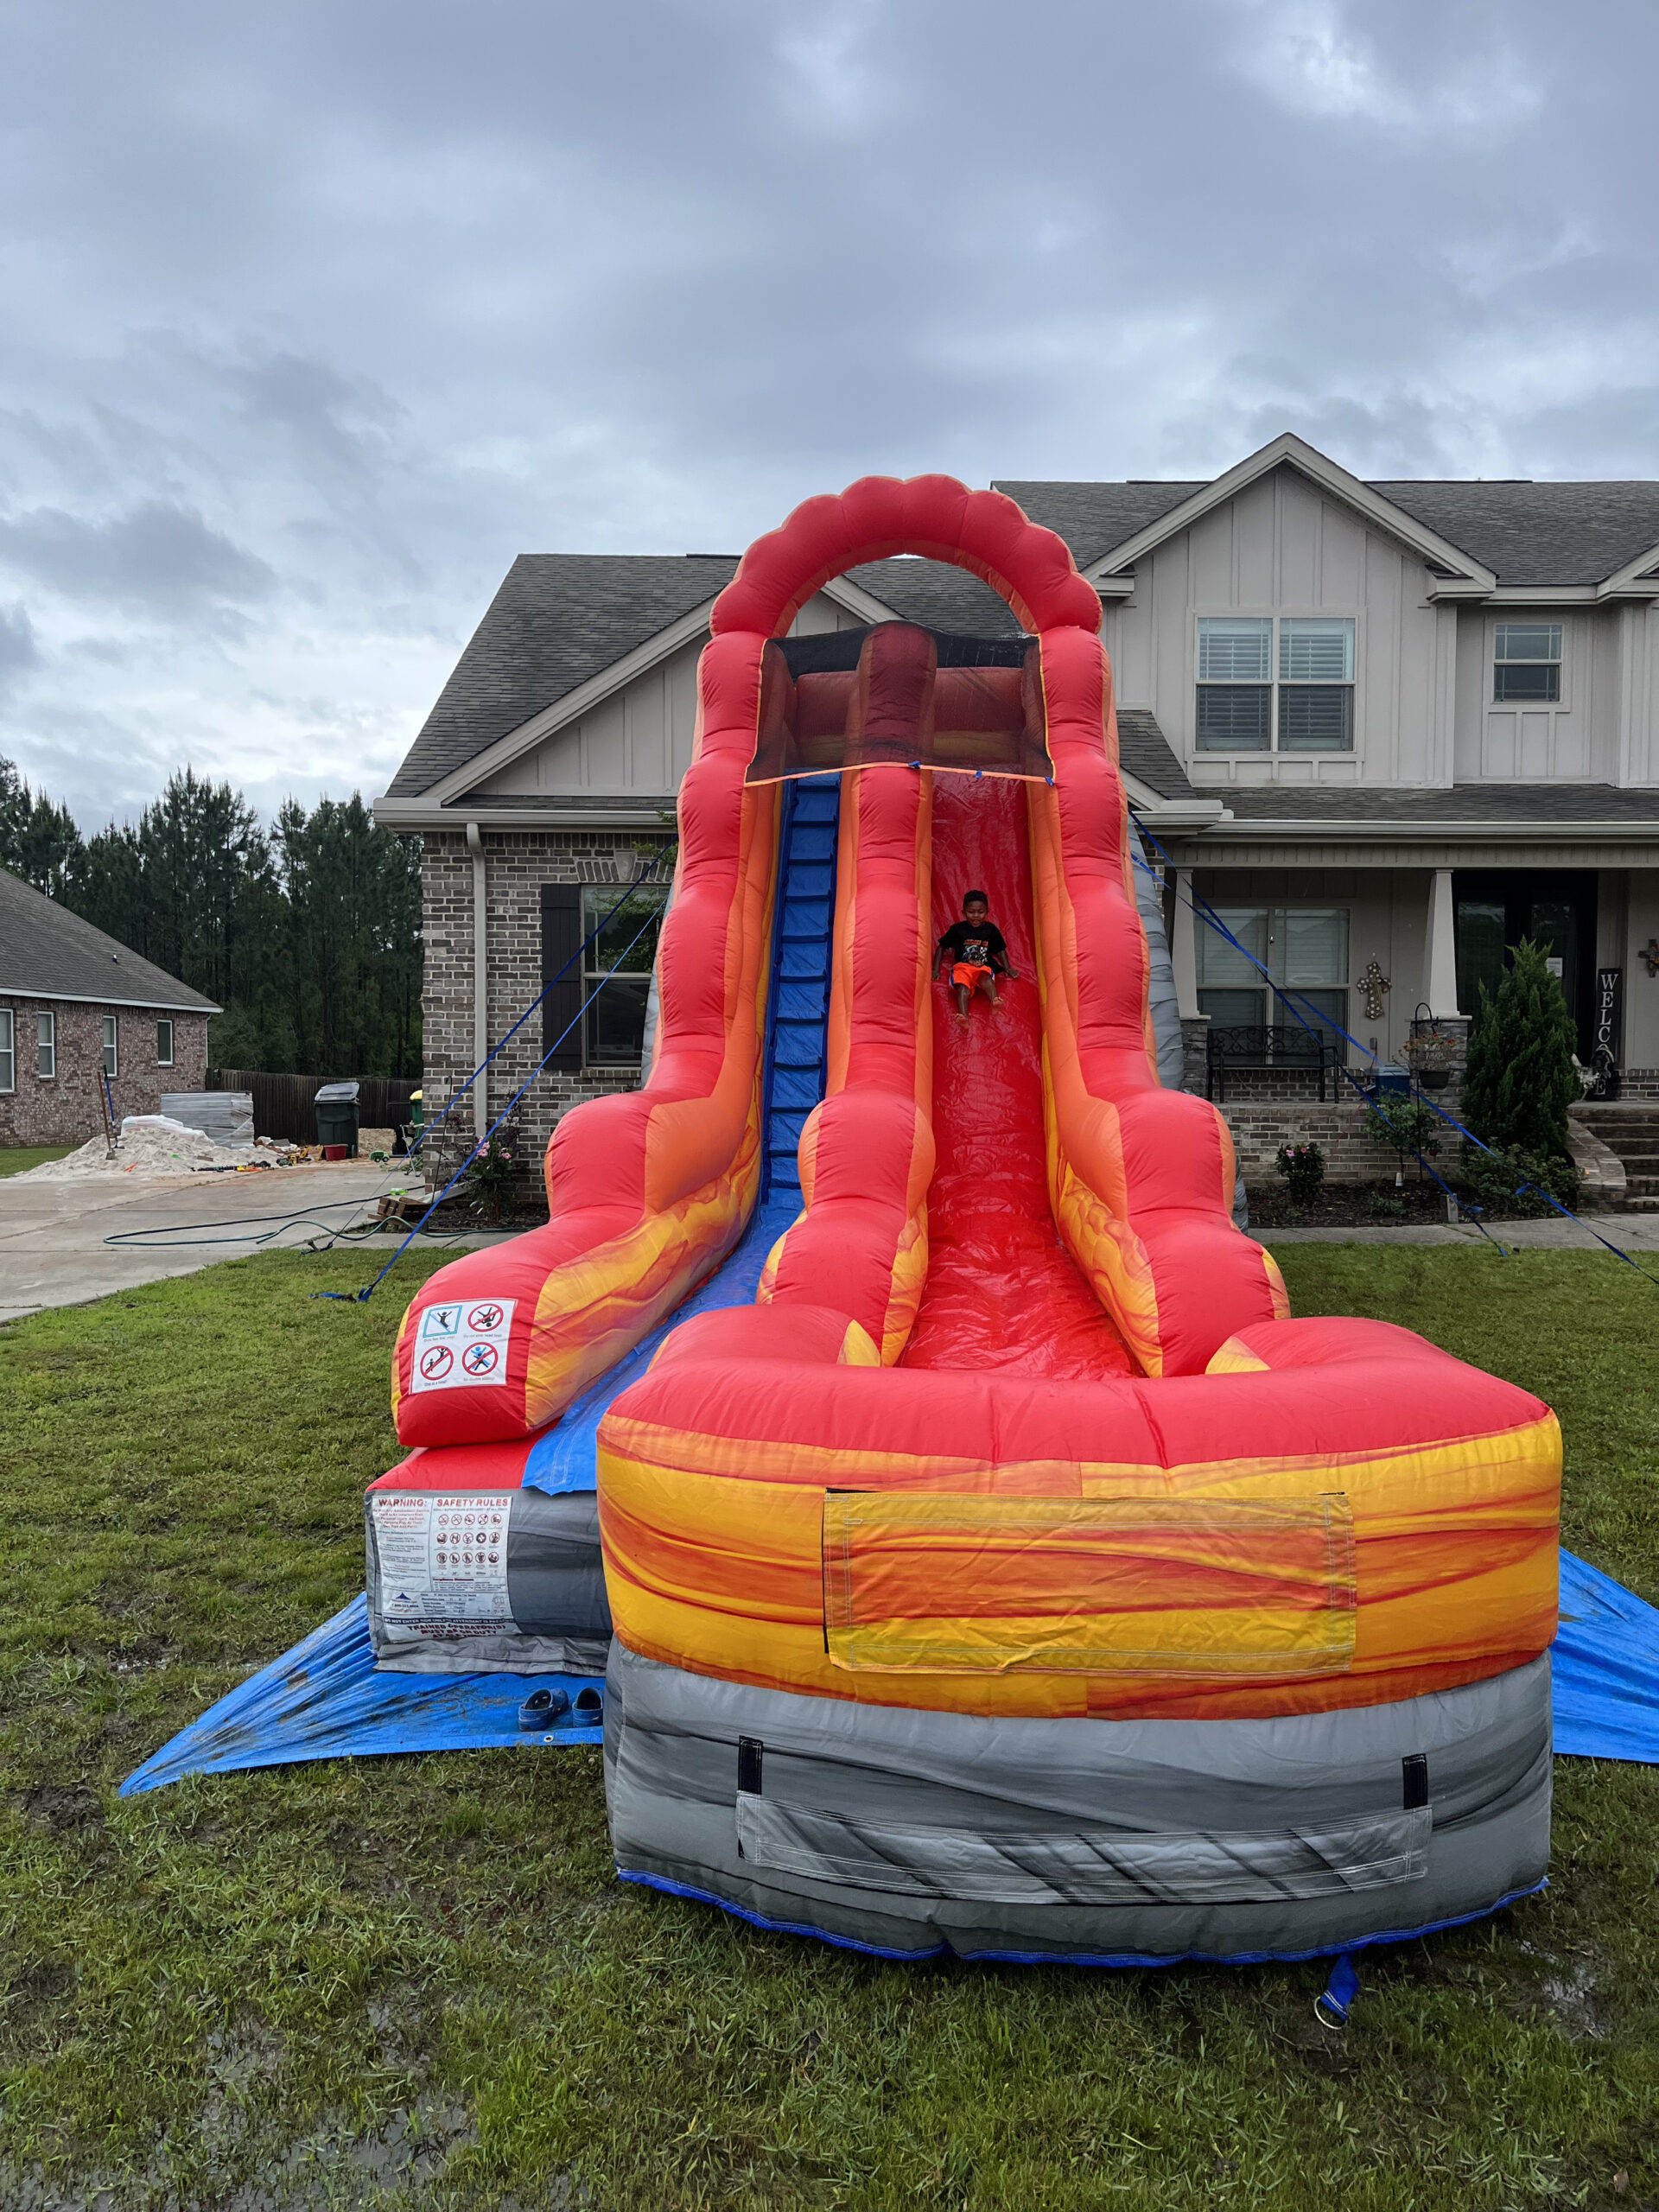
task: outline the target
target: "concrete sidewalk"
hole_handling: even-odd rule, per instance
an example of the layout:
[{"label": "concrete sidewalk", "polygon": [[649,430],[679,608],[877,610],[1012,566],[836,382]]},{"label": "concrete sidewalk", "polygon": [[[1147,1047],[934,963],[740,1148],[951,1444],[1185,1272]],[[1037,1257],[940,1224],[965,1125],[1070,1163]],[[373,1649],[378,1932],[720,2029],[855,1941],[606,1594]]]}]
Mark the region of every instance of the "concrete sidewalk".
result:
[{"label": "concrete sidewalk", "polygon": [[1471,1222],[1452,1224],[1426,1223],[1400,1226],[1272,1227],[1249,1232],[1267,1245],[1318,1243],[1382,1245],[1488,1245],[1489,1236],[1511,1249],[1602,1249],[1592,1230],[1622,1249],[1633,1252],[1659,1251],[1659,1214],[1646,1211],[1597,1213],[1583,1217],[1590,1227],[1556,1217],[1491,1223],[1486,1236]]},{"label": "concrete sidewalk", "polygon": [[[172,1178],[40,1178],[31,1174],[0,1179],[0,1324],[42,1309],[77,1304],[268,1249],[292,1249],[373,1216],[380,1195],[404,1187],[422,1193],[418,1178],[364,1163],[348,1162],[333,1166]],[[111,1235],[177,1229],[182,1233],[152,1243],[108,1244]],[[452,1251],[485,1237],[419,1239],[416,1246]],[[396,1238],[375,1236],[365,1247],[380,1255],[396,1249]]]}]

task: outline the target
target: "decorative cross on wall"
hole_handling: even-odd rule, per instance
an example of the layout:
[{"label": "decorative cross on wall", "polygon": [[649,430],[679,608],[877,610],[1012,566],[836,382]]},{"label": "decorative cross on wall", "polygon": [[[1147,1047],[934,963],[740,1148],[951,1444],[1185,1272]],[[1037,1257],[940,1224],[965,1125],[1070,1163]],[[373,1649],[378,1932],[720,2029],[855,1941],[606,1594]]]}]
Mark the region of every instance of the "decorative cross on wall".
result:
[{"label": "decorative cross on wall", "polygon": [[1638,952],[1637,957],[1644,963],[1650,978],[1659,976],[1659,939],[1650,938],[1648,946]]},{"label": "decorative cross on wall", "polygon": [[1384,996],[1391,988],[1390,979],[1384,976],[1376,959],[1373,957],[1357,981],[1368,1020],[1380,1020],[1384,1014]]}]

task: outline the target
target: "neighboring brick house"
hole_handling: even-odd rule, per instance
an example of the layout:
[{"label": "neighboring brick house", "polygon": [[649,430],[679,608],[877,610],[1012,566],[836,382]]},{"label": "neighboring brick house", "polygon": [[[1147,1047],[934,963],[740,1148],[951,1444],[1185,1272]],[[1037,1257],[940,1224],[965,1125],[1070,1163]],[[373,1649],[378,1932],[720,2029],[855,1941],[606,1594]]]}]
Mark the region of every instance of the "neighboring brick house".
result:
[{"label": "neighboring brick house", "polygon": [[[1211,902],[1272,971],[1386,1059],[1400,1054],[1419,1007],[1457,1033],[1521,933],[1543,941],[1579,1026],[1581,1056],[1619,1069],[1627,1096],[1659,1096],[1659,483],[1363,482],[1288,434],[1211,483],[1001,483],[1031,517],[1060,532],[1103,600],[1102,634],[1114,664],[1124,778],[1133,810],[1171,861],[1166,903],[1193,1084],[1202,1083],[1209,1041],[1269,1020],[1262,978],[1215,934],[1194,927],[1188,893]],[[666,836],[694,730],[696,658],[735,558],[552,556],[518,559],[375,814],[389,828],[419,832],[426,849],[426,1081],[430,1114],[536,995],[555,950],[580,943],[582,917]],[[911,558],[872,563],[827,584],[797,620],[798,633],[851,629],[897,616],[944,632],[1013,635],[1007,605],[964,571]],[[565,1104],[633,1079],[645,982],[618,983],[531,1095],[522,1134],[537,1149]],[[1236,1126],[1275,1100],[1324,1127],[1304,1068],[1229,1077]],[[531,1022],[490,1072],[489,1103],[498,1111],[558,1031]]]},{"label": "neighboring brick house", "polygon": [[100,1086],[106,1073],[116,1116],[158,1111],[161,1094],[202,1090],[206,1083],[207,1019],[219,1007],[10,873],[0,869],[0,1146],[79,1144],[104,1132]]}]

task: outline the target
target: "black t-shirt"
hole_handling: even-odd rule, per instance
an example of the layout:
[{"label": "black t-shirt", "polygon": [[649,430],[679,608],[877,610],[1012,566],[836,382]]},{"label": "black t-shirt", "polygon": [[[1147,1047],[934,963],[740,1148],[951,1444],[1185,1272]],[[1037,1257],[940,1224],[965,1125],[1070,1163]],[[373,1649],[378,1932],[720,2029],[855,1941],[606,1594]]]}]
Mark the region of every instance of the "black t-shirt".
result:
[{"label": "black t-shirt", "polygon": [[938,942],[940,950],[953,963],[1006,970],[1006,940],[995,925],[988,921],[974,925],[960,919],[944,933]]}]

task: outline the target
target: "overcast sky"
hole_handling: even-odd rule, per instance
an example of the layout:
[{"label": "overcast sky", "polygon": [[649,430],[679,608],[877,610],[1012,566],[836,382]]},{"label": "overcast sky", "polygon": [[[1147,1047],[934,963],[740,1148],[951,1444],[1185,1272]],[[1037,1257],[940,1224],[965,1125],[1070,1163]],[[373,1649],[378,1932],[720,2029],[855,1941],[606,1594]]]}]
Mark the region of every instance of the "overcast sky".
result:
[{"label": "overcast sky", "polygon": [[802,498],[870,471],[1076,478],[1210,475],[1289,427],[1362,474],[1617,476],[1659,474],[1659,238],[1652,163],[1656,0],[283,0],[260,10],[211,0],[0,0],[0,747],[92,827],[138,809],[180,765],[232,778],[258,804],[383,789],[510,560],[519,550],[736,551]]}]

